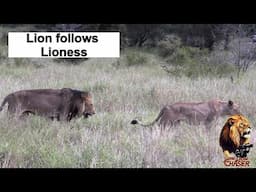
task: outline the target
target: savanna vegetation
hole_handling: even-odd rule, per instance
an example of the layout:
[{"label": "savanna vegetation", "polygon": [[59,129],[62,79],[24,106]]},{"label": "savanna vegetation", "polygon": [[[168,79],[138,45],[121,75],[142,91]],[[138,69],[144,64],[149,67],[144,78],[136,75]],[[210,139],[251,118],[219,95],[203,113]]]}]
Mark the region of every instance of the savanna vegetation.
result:
[{"label": "savanna vegetation", "polygon": [[[180,101],[194,102],[205,101],[215,98],[226,100],[232,100],[240,105],[242,113],[250,120],[254,130],[256,112],[255,104],[256,83],[255,85],[256,70],[254,64],[255,57],[253,35],[255,25],[177,25],[172,24],[150,25],[106,25],[97,24],[83,25],[2,25],[0,29],[1,36],[0,51],[0,101],[9,93],[22,89],[57,88],[68,87],[81,90],[90,91],[93,95],[96,114],[88,119],[74,119],[69,123],[65,122],[51,121],[42,117],[30,116],[26,120],[8,119],[6,113],[6,107],[0,114],[0,167],[39,168],[161,168],[224,168],[222,152],[218,142],[220,131],[227,118],[219,118],[210,130],[206,130],[204,126],[194,126],[183,123],[179,126],[170,128],[161,134],[159,128],[155,126],[151,134],[150,129],[131,125],[131,120],[137,118],[145,122],[150,122],[156,118],[162,106]],[[7,57],[6,35],[8,31],[61,30],[79,31],[79,30],[121,30],[122,44],[121,57],[116,59],[81,59],[77,60],[59,59],[27,59],[15,58],[11,59]],[[250,167],[256,167],[256,153],[253,147],[249,154]],[[255,143],[256,134],[253,130],[251,143]]]}]

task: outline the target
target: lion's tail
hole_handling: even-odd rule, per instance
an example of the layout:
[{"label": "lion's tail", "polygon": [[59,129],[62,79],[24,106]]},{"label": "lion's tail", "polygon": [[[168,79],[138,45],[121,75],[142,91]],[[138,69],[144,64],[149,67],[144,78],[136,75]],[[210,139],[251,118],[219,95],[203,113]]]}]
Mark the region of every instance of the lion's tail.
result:
[{"label": "lion's tail", "polygon": [[157,117],[153,122],[146,124],[143,123],[136,119],[135,119],[131,121],[131,124],[135,125],[136,124],[140,125],[144,127],[149,127],[154,125],[161,117],[163,113],[163,110],[161,110],[161,111]]}]

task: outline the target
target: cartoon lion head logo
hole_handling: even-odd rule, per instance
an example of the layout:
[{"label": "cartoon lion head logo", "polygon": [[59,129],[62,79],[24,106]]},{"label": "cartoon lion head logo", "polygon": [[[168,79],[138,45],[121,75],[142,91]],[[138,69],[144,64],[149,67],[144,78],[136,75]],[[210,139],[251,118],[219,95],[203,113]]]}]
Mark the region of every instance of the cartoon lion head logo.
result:
[{"label": "cartoon lion head logo", "polygon": [[253,146],[250,142],[251,132],[251,127],[250,123],[248,119],[241,115],[234,115],[230,117],[229,117],[227,121],[221,131],[219,141],[220,145],[222,148],[224,155],[225,159],[231,157],[233,152],[237,157],[246,157],[249,152],[250,148]]}]

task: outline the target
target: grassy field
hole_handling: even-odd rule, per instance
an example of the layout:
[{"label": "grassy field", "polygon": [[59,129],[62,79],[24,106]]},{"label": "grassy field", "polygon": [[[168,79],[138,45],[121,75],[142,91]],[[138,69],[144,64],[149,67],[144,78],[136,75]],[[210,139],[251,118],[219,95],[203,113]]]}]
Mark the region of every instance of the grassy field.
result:
[{"label": "grassy field", "polygon": [[[74,65],[66,63],[57,63],[52,60],[35,60],[42,65],[29,64],[20,66],[12,64],[8,60],[0,66],[0,101],[9,93],[22,89],[45,88],[59,88],[68,87],[92,92],[96,111],[96,115],[88,119],[74,119],[70,123],[51,121],[41,117],[32,116],[22,121],[6,119],[6,107],[0,114],[0,167],[41,168],[178,168],[223,168],[223,154],[218,142],[220,131],[227,118],[220,118],[208,132],[204,126],[191,126],[186,124],[166,130],[161,136],[157,127],[154,128],[152,135],[148,129],[137,126],[129,125],[132,119],[137,118],[145,122],[151,122],[158,114],[161,108],[165,105],[180,101],[205,101],[215,98],[226,100],[230,99],[240,104],[241,110],[251,121],[253,129],[256,122],[255,117],[256,69],[252,69],[237,82],[232,83],[230,77],[224,78],[215,77],[190,79],[186,77],[179,77],[171,76],[161,68],[162,60],[150,54],[144,53],[146,60],[139,61],[135,66],[124,53],[120,59],[89,59],[78,65]],[[252,167],[256,167],[256,152],[252,149],[249,155]],[[255,131],[253,133],[251,142],[255,143]]]}]

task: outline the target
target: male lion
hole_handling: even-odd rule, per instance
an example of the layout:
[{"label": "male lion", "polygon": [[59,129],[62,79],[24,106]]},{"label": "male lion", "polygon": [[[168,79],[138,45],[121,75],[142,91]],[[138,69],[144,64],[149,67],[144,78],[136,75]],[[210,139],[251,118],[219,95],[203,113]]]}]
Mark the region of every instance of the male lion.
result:
[{"label": "male lion", "polygon": [[158,123],[162,129],[167,126],[171,126],[176,125],[182,121],[186,122],[190,124],[199,125],[197,124],[203,123],[208,130],[211,126],[211,124],[215,118],[216,119],[221,116],[239,114],[239,105],[230,100],[228,101],[215,100],[211,100],[207,102],[193,103],[177,103],[170,105],[165,106],[161,111],[157,118],[151,123],[146,125],[142,123],[137,120],[132,120],[130,124],[139,124],[143,126],[152,126],[156,123]]},{"label": "male lion", "polygon": [[8,105],[8,113],[20,118],[31,114],[43,116],[53,119],[70,121],[72,118],[77,117],[83,116],[86,118],[90,116],[95,114],[95,111],[92,100],[92,95],[88,92],[81,91],[68,88],[61,89],[43,89],[23,90],[12,93],[6,96],[3,101],[0,107],[0,112],[7,103]]},{"label": "male lion", "polygon": [[246,157],[247,154],[252,146],[252,144],[250,144],[251,129],[250,122],[244,116],[240,115],[234,115],[230,117],[229,117],[227,121],[221,131],[220,135],[219,142],[224,154],[225,159],[233,156],[230,154],[234,152],[237,157]]}]

